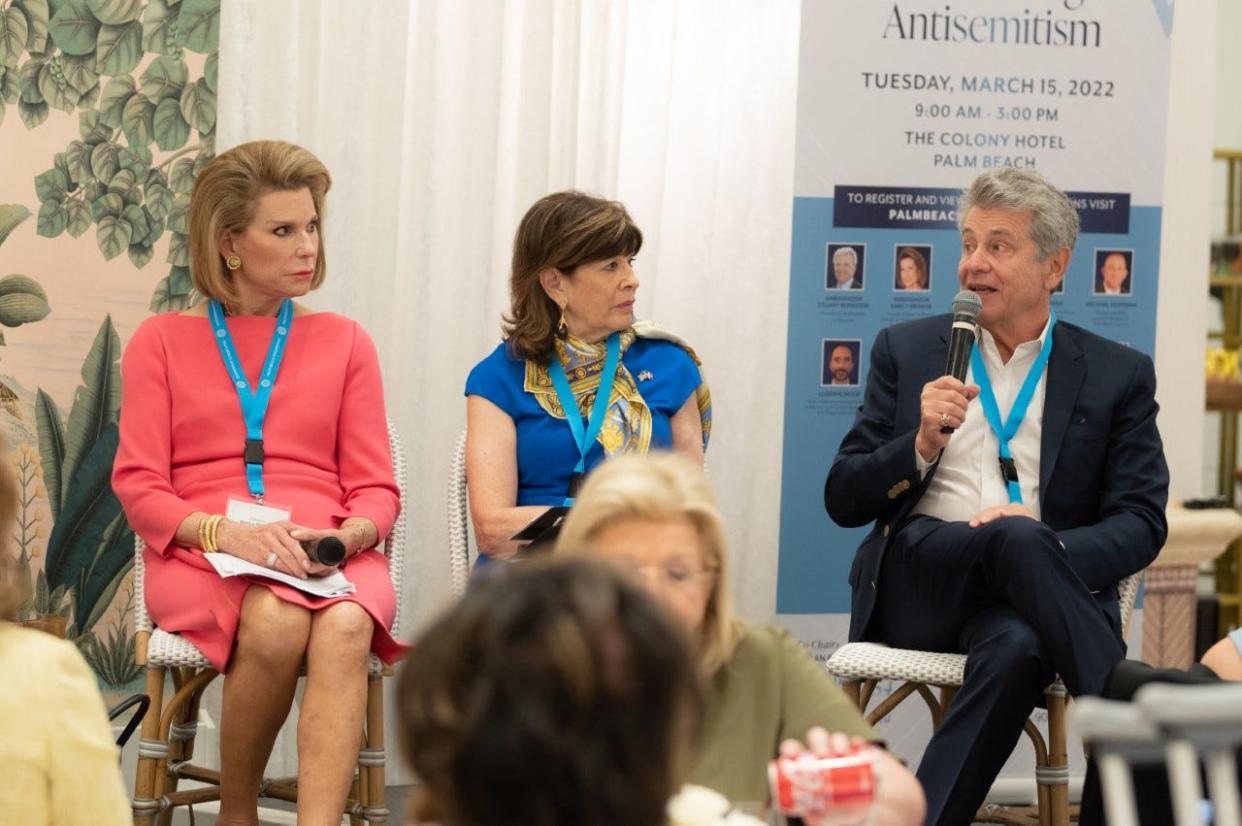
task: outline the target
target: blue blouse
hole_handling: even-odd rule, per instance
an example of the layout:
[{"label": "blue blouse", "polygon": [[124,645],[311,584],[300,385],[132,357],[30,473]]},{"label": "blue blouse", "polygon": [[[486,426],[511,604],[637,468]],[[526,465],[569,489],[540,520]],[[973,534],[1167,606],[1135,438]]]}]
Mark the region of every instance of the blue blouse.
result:
[{"label": "blue blouse", "polygon": [[[513,418],[517,435],[518,489],[516,505],[560,505],[566,496],[570,477],[580,456],[568,422],[550,416],[525,389],[525,359],[510,352],[503,342],[471,370],[466,383],[465,395],[484,397]],[[622,362],[633,377],[652,414],[651,448],[668,450],[672,447],[671,417],[679,411],[701,383],[699,369],[687,351],[672,342],[658,339],[637,338],[623,355]],[[604,460],[603,446],[597,440],[588,453],[585,464],[587,472]]]}]

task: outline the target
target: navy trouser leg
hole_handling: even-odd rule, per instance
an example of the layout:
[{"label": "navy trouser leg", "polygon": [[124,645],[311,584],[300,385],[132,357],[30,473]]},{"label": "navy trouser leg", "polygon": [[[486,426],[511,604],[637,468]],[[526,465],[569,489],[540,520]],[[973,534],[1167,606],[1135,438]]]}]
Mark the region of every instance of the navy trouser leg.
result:
[{"label": "navy trouser leg", "polygon": [[941,725],[929,742],[916,773],[926,792],[928,803],[927,824],[946,826],[969,824],[1023,731],[1024,726],[1044,687],[1053,681],[1054,671],[1036,631],[1009,606],[995,605],[976,614],[961,631],[960,646],[968,653],[964,684],[954,698]]},{"label": "navy trouser leg", "polygon": [[928,799],[928,824],[967,825],[1013,748],[1043,689],[1058,672],[1072,694],[1099,693],[1111,668],[1125,654],[1118,632],[1070,566],[1054,532],[1041,523],[1024,517],[1007,517],[974,529],[965,523],[918,517],[902,528],[887,554],[881,572],[873,638],[898,647],[967,653],[966,678],[941,726],[928,745],[918,773]]},{"label": "navy trouser leg", "polygon": [[966,622],[984,608],[997,603],[1009,605],[1034,628],[1071,695],[1099,694],[1112,667],[1125,655],[1120,633],[1073,570],[1054,532],[1041,522],[1024,517],[1005,517],[973,529],[966,522],[949,522],[918,516],[898,533],[884,560],[880,578],[874,638],[895,646],[959,652],[958,637]]}]

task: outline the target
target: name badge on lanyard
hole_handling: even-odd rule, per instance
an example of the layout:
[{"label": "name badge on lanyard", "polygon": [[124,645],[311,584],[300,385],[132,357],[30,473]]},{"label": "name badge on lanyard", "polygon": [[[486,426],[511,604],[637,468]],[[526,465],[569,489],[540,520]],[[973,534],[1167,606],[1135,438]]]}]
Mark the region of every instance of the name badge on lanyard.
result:
[{"label": "name badge on lanyard", "polygon": [[555,354],[549,367],[549,372],[579,451],[580,456],[570,480],[564,505],[572,506],[585,475],[585,460],[604,423],[620,356],[620,335],[614,332],[607,338],[605,363],[599,378],[599,384],[587,426],[584,428],[577,402],[563,368]]},{"label": "name badge on lanyard", "polygon": [[246,429],[243,452],[248,490],[255,499],[261,503],[265,492],[262,471],[264,461],[263,438],[263,427],[271,395],[284,353],[293,317],[293,303],[289,298],[282,301],[277,317],[276,325],[263,366],[257,389],[252,390],[229,332],[221,304],[213,298],[208,305],[208,313],[217,346],[238,397]]},{"label": "name badge on lanyard", "polygon": [[1052,313],[1043,345],[1034,362],[1029,369],[1005,421],[1002,426],[997,400],[980,354],[978,342],[973,345],[971,355],[971,367],[973,376],[980,389],[979,398],[989,425],[998,438],[1000,471],[1006,486],[1010,502],[1019,504],[1023,503],[1017,469],[1011,453],[1010,442],[1020,428],[1038,383],[1044,371],[1050,355],[1056,321],[1055,313]]}]

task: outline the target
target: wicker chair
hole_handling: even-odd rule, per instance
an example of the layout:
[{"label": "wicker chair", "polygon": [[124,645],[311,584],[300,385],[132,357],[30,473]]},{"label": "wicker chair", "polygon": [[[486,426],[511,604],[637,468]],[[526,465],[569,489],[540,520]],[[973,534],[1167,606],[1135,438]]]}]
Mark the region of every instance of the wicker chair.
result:
[{"label": "wicker chair", "polygon": [[460,598],[464,593],[468,583],[472,557],[477,555],[477,551],[472,555],[470,542],[471,528],[468,500],[465,457],[465,451],[467,432],[463,429],[456,443],[449,475],[447,503],[451,585],[454,598]]},{"label": "wicker chair", "polygon": [[[872,725],[883,719],[911,694],[918,693],[929,707],[933,727],[938,727],[953,696],[963,683],[966,655],[891,648],[882,644],[861,642],[842,645],[829,660],[826,667],[842,682],[844,690]],[[988,807],[979,811],[975,821],[1046,826],[1064,826],[1069,823],[1067,732],[1066,722],[1067,692],[1059,678],[1045,690],[1048,715],[1048,737],[1047,742],[1033,720],[1028,720],[1025,729],[1035,749],[1038,805],[1034,807]],[[1124,579],[1118,586],[1123,629],[1127,629],[1141,578],[1140,572]],[[896,680],[903,683],[868,714],[867,707],[880,680]],[[932,693],[933,686],[939,689],[939,699]]]},{"label": "wicker chair", "polygon": [[[201,698],[205,689],[218,675],[204,656],[182,636],[155,628],[143,600],[138,600],[135,619],[137,634],[136,662],[147,669],[146,692],[153,706],[143,722],[133,804],[135,826],[169,826],[173,807],[219,800],[219,772],[191,764]],[[382,678],[394,673],[372,653],[368,666],[367,708],[358,761],[358,771],[345,808],[352,826],[387,823],[388,811],[385,804],[383,702]],[[400,628],[407,504],[405,456],[400,438],[390,421],[388,429],[395,478],[399,487],[401,510],[383,548],[389,559],[389,573],[398,597],[391,630],[396,635]],[[290,801],[297,801],[296,778],[273,778],[262,781],[261,796]],[[142,595],[144,572],[143,551],[146,544],[135,537],[135,590]],[[165,678],[172,675],[175,695],[165,705],[163,701]],[[177,791],[181,778],[211,784],[200,788]]]}]

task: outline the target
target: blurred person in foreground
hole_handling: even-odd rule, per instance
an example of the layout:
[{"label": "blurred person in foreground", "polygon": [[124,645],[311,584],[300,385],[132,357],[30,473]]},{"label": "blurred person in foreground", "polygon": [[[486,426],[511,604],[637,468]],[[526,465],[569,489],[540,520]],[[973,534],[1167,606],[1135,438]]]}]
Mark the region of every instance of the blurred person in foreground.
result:
[{"label": "blurred person in foreground", "polygon": [[728,812],[728,803],[709,793],[706,806],[698,793],[669,800],[682,784],[699,718],[699,683],[688,643],[659,607],[614,569],[587,560],[545,559],[510,567],[480,581],[463,598],[419,635],[399,680],[397,695],[404,751],[421,782],[411,806],[416,822],[455,826],[682,826],[724,824],[760,826],[753,818]]},{"label": "blurred person in foreground", "polygon": [[[645,586],[691,637],[705,682],[703,733],[691,765],[690,781],[716,790],[735,802],[754,803],[768,799],[767,765],[778,754],[797,754],[801,749],[795,738],[804,738],[815,753],[829,755],[877,737],[829,674],[788,632],[774,627],[749,625],[733,616],[723,522],[711,486],[699,465],[680,456],[621,457],[596,470],[588,479],[558,538],[557,553],[583,553],[612,562]],[[923,793],[911,773],[886,751],[876,751],[879,792],[870,815],[874,824],[918,824],[924,813]]]},{"label": "blurred person in foreground", "polygon": [[[1153,667],[1141,661],[1126,659],[1117,664],[1107,682],[1101,696],[1109,700],[1132,701],[1139,688],[1152,683],[1167,683],[1185,685],[1213,684],[1223,681],[1242,681],[1242,628],[1238,628],[1208,648],[1199,662],[1186,669]],[[1131,765],[1139,822],[1143,826],[1163,826],[1175,821],[1166,766],[1162,763]],[[1079,820],[1080,826],[1100,826],[1105,823],[1104,809],[1098,767],[1092,755],[1088,754],[1087,770],[1084,782]],[[1239,783],[1242,787],[1242,750],[1237,756]]]},{"label": "blurred person in foreground", "polygon": [[503,342],[472,369],[466,382],[467,424],[466,458],[470,508],[482,560],[512,556],[519,547],[510,538],[551,506],[569,504],[586,473],[605,460],[621,454],[671,450],[701,460],[710,434],[711,398],[694,353],[682,340],[648,322],[635,322],[634,309],[639,282],[633,266],[644,236],[622,204],[572,190],[548,195],[531,205],[515,235],[510,282],[511,308],[503,324]]},{"label": "blurred person in foreground", "polygon": [[[127,826],[134,821],[120,771],[119,756],[95,676],[73,643],[38,630],[22,628],[11,622],[28,595],[30,585],[6,547],[0,547],[0,823],[27,826]],[[0,462],[0,536],[10,537],[18,492],[7,458]]]},{"label": "blurred person in foreground", "polygon": [[[405,648],[389,634],[397,603],[386,556],[375,548],[389,531],[399,511],[377,354],[362,326],[333,312],[315,312],[296,301],[321,284],[327,271],[320,231],[330,174],[312,152],[285,142],[256,140],[219,154],[199,172],[191,198],[189,218],[191,277],[206,302],[148,319],[135,332],[124,353],[120,442],[111,480],[131,525],[145,543],[145,598],[154,623],[189,640],[225,676],[220,731],[220,824],[255,824],[261,780],[274,741],[291,707],[303,663],[308,675],[298,725],[299,823],[338,824],[353,777],[366,705],[368,656],[394,662]],[[220,577],[208,558],[218,552],[300,580],[333,573],[335,569],[311,561],[301,543],[330,536],[340,539],[347,553],[340,572],[356,589],[345,596],[315,597],[283,582],[257,576]]]}]

